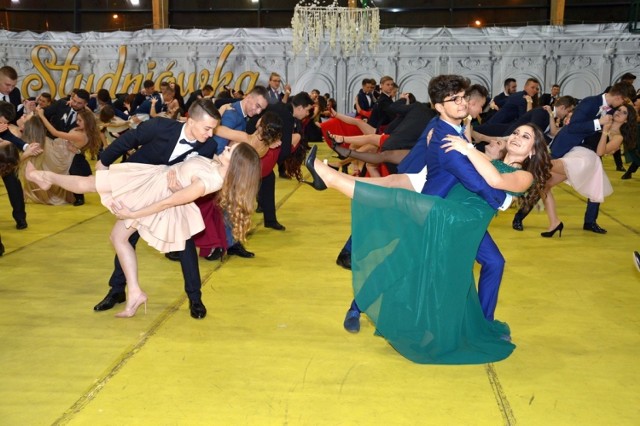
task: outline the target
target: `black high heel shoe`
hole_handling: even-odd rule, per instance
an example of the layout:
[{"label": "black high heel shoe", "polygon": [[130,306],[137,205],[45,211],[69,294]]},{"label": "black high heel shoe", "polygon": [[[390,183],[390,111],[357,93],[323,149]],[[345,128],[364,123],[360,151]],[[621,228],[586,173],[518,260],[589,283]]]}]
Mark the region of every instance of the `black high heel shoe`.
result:
[{"label": "black high heel shoe", "polygon": [[540,235],[545,238],[549,238],[553,237],[557,230],[559,233],[559,239],[561,236],[564,225],[561,221],[560,224],[555,228],[551,231],[546,232],[542,232]]},{"label": "black high heel shoe", "polygon": [[340,160],[343,160],[349,157],[351,153],[351,150],[343,147],[341,145],[344,141],[344,136],[342,142],[338,142],[335,137],[337,137],[330,132],[327,132],[328,137],[331,142],[331,147],[333,151],[337,153]]},{"label": "black high heel shoe", "polygon": [[317,150],[317,145],[314,145],[311,149],[305,161],[305,165],[308,170],[313,178],[313,182],[301,181],[311,186],[318,191],[327,189],[327,187],[323,180],[320,178],[315,169],[314,162],[316,158]]}]

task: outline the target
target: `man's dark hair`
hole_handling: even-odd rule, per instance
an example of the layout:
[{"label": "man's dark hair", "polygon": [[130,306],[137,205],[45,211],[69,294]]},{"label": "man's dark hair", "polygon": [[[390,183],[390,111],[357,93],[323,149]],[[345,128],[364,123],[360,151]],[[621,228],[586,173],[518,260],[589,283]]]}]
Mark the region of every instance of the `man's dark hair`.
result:
[{"label": "man's dark hair", "polygon": [[90,100],[90,95],[88,91],[84,89],[78,89],[75,93],[76,96],[81,99],[88,103]]},{"label": "man's dark hair", "polygon": [[578,105],[578,100],[575,98],[571,96],[566,95],[566,96],[559,97],[554,103],[553,105],[556,106],[574,107]]},{"label": "man's dark hair", "polygon": [[201,98],[203,99],[198,99],[193,102],[189,109],[189,117],[197,121],[203,119],[205,115],[207,115],[219,121],[221,119],[221,115],[211,99],[205,98]]},{"label": "man's dark hair", "polygon": [[145,80],[143,83],[143,87],[146,89],[150,88],[155,86],[155,83],[151,80]]},{"label": "man's dark hair", "polygon": [[102,102],[105,103],[110,103],[111,101],[111,97],[108,90],[106,89],[99,89],[97,93],[97,99]]},{"label": "man's dark hair", "polygon": [[42,92],[39,96],[43,98],[45,98],[49,100],[50,101],[52,101],[52,95],[50,93],[46,92]]},{"label": "man's dark hair", "polygon": [[259,85],[255,85],[248,93],[247,96],[252,96],[250,95],[264,97],[266,100],[268,95],[267,89],[263,86]]},{"label": "man's dark hair", "polygon": [[555,87],[560,88],[560,85],[558,84],[554,84],[553,83],[552,88],[557,88]]},{"label": "man's dark hair", "polygon": [[634,99],[636,94],[635,89],[633,85],[627,82],[620,82],[615,84],[609,89],[608,93],[612,95],[618,95],[624,97],[622,98]]},{"label": "man's dark hair", "polygon": [[308,93],[303,91],[293,96],[290,100],[291,103],[293,107],[301,106],[303,107],[307,107],[314,104],[311,98]]},{"label": "man's dark hair", "polygon": [[505,80],[503,84],[503,87],[505,87],[511,83],[517,81],[513,78],[509,78],[505,79]]},{"label": "man's dark hair", "polygon": [[631,80],[635,80],[636,78],[636,76],[634,74],[627,72],[620,77],[620,81]]},{"label": "man's dark hair", "polygon": [[467,89],[466,94],[466,95],[471,96],[477,96],[486,99],[489,95],[487,88],[482,85],[478,84],[474,84]]},{"label": "man's dark hair", "polygon": [[17,72],[13,67],[9,66],[4,66],[0,68],[0,74],[2,74],[12,80],[17,80],[18,76]]},{"label": "man's dark hair", "polygon": [[440,75],[431,79],[429,83],[428,91],[432,105],[433,106],[438,103],[442,103],[445,97],[456,95],[461,92],[466,92],[471,82],[465,77],[458,75]]},{"label": "man's dark hair", "polygon": [[14,105],[8,102],[2,101],[0,101],[0,117],[4,117],[8,122],[11,122],[15,120],[16,114],[16,109]]}]

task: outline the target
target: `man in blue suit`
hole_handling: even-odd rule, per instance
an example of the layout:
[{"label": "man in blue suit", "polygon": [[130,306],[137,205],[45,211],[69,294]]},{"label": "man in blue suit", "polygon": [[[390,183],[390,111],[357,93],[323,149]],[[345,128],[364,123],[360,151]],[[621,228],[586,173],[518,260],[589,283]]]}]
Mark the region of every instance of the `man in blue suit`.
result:
[{"label": "man in blue suit", "polygon": [[[106,168],[131,149],[137,149],[126,161],[146,164],[171,165],[184,161],[189,154],[194,153],[210,158],[216,153],[216,143],[213,137],[213,132],[219,121],[220,116],[211,99],[201,99],[194,102],[189,111],[189,117],[185,123],[163,118],[154,118],[141,124],[135,129],[127,131],[104,150],[96,166],[97,171]],[[197,319],[205,317],[207,311],[201,299],[201,279],[198,266],[198,259],[193,238],[186,241],[185,250],[179,254],[191,316]],[[116,255],[114,271],[109,281],[110,290],[103,300],[94,307],[95,312],[111,309],[115,304],[126,301],[125,287],[126,279]],[[137,231],[128,240],[134,248],[139,238]]]},{"label": "man in blue suit", "polygon": [[[468,114],[468,98],[465,93],[470,81],[463,77],[455,75],[442,75],[432,79],[429,85],[429,93],[432,104],[441,116],[434,128],[426,154],[427,172],[427,181],[421,193],[435,195],[445,198],[455,184],[460,183],[467,189],[481,196],[492,208],[504,210],[510,205],[512,197],[503,191],[491,188],[478,173],[466,157],[459,153],[451,155],[441,148],[445,137],[452,134],[458,134],[465,137],[462,131],[462,121]],[[480,244],[476,259],[482,266],[478,287],[478,294],[484,315],[489,320],[493,320],[504,267],[504,259],[487,231]]]},{"label": "man in blue suit", "polygon": [[[222,115],[221,125],[235,130],[246,131],[247,127],[247,122],[250,118],[260,114],[268,106],[267,89],[263,86],[255,86],[242,100],[232,103],[230,107]],[[226,226],[226,230],[227,254],[234,255],[245,258],[252,258],[255,254],[247,250],[241,242],[234,241],[232,235],[230,227]],[[195,201],[200,209],[206,224],[212,222],[205,217],[208,215],[215,215],[220,213],[212,208],[211,210],[208,200],[213,196],[209,196]],[[210,254],[205,257],[208,260],[216,260],[222,257],[224,250],[222,247],[200,247],[201,249],[209,249]],[[225,147],[229,144],[229,140],[223,138],[219,136],[214,136],[217,146],[217,153],[221,154]],[[223,236],[220,235],[213,239],[221,242]],[[205,232],[216,232],[217,230],[206,229]],[[166,257],[172,258],[170,254]]]},{"label": "man in blue suit", "polygon": [[[612,109],[621,106],[627,98],[634,95],[635,91],[629,83],[617,83],[605,93],[585,98],[578,104],[574,111],[569,124],[565,126],[558,132],[551,145],[551,155],[553,159],[559,159],[569,152],[572,148],[581,144],[586,137],[602,129],[604,125],[612,121],[612,116],[606,113]],[[588,200],[584,220],[583,229],[604,235],[607,231],[599,226],[596,222],[599,210],[599,203],[595,203]],[[529,212],[520,209],[514,217],[512,227],[519,231],[523,230],[522,222]]]},{"label": "man in blue suit", "polygon": [[[432,79],[429,86],[430,101],[440,115],[429,122],[415,146],[399,166],[399,171],[406,173],[417,173],[427,164],[427,180],[422,190],[424,194],[440,196],[444,198],[456,183],[461,183],[469,190],[477,193],[494,208],[504,210],[510,205],[512,197],[503,191],[491,188],[462,154],[451,156],[441,149],[442,139],[451,134],[462,134],[462,120],[470,114],[474,119],[481,112],[486,99],[486,88],[474,84],[470,89],[468,80],[460,76],[450,75],[443,75]],[[479,297],[485,318],[493,320],[501,280],[504,267],[504,259],[489,234],[485,233],[477,254],[476,260],[482,265],[478,287]],[[344,328],[351,332],[358,332],[360,311],[354,300],[347,313],[344,323]],[[431,138],[427,146],[426,140],[432,129]]]}]

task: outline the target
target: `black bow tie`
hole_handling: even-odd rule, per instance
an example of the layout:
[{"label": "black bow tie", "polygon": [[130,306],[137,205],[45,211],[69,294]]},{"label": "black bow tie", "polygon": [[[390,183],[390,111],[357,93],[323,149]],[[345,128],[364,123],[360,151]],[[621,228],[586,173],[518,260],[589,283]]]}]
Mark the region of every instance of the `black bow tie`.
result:
[{"label": "black bow tie", "polygon": [[190,146],[195,149],[196,148],[198,143],[197,141],[193,142],[190,142],[185,139],[182,139],[178,142],[181,144],[185,144]]}]

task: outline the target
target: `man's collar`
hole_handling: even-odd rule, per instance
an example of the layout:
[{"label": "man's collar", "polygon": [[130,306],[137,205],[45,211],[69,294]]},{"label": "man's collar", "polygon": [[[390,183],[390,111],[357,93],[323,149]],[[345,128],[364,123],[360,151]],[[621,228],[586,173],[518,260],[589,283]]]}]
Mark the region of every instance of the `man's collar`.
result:
[{"label": "man's collar", "polygon": [[181,140],[183,139],[191,143],[197,142],[197,139],[191,139],[187,138],[185,130],[186,130],[186,122],[182,127],[179,139],[177,140]]}]

